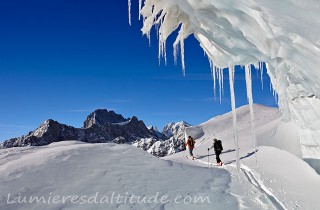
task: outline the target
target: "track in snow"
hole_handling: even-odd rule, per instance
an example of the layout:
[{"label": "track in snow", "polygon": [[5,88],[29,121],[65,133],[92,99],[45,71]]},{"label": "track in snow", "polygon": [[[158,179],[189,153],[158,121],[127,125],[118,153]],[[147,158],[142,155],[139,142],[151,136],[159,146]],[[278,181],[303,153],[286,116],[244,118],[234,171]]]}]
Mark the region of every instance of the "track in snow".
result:
[{"label": "track in snow", "polygon": [[[255,177],[255,176],[252,171],[248,166],[241,164],[240,169],[241,167],[241,170],[244,174],[250,184],[252,185],[259,191],[268,198],[269,201],[273,204],[276,209],[281,210],[286,210],[286,208],[284,206],[275,195],[274,196],[263,183],[262,181]],[[199,159],[195,159],[192,161],[196,161],[199,162],[208,166],[208,162]],[[237,166],[233,164],[230,164],[226,165],[234,168]],[[213,163],[209,162],[209,165],[211,166],[215,166]],[[215,167],[220,167],[226,169],[227,171],[227,168],[223,166],[217,166]]]},{"label": "track in snow", "polygon": [[[277,209],[282,210],[286,210],[286,209],[282,203],[269,191],[265,185],[263,185],[262,181],[259,180],[255,177],[250,168],[242,164],[241,165],[241,170],[245,175],[249,182],[253,185],[268,198]],[[229,166],[235,167],[235,165],[231,165]]]}]

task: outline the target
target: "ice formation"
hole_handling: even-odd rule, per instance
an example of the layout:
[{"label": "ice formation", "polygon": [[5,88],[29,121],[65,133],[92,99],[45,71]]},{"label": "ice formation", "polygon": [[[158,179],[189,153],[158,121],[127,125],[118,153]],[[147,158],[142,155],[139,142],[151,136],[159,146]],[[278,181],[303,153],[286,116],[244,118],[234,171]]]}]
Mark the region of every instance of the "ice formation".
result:
[{"label": "ice formation", "polygon": [[[255,128],[254,117],[253,104],[252,87],[251,67],[250,65],[246,65],[245,68],[245,77],[246,81],[247,95],[249,106],[250,111],[251,125],[253,137],[254,147],[254,149],[256,161],[257,163],[256,148],[256,137]],[[264,79],[260,80],[263,81],[263,80]]]},{"label": "ice formation", "polygon": [[301,1],[287,0],[169,0],[143,0],[140,12],[143,18],[143,25],[142,32],[150,39],[150,31],[155,25],[158,31],[159,47],[159,58],[166,55],[165,51],[166,41],[169,35],[178,29],[178,34],[174,43],[175,55],[175,61],[178,45],[180,49],[183,72],[185,72],[184,57],[184,41],[191,33],[197,39],[208,57],[213,69],[213,76],[219,75],[219,68],[231,68],[236,65],[243,65],[253,64],[258,67],[263,62],[267,63],[267,72],[271,79],[272,85],[278,96],[279,107],[287,121],[292,120],[300,127],[300,139],[303,157],[310,162],[316,160],[313,164],[319,164],[320,154],[320,84],[320,74],[318,69],[320,65],[320,4],[318,0],[307,0]]},{"label": "ice formation", "polygon": [[239,151],[238,135],[237,126],[237,121],[236,108],[235,101],[234,84],[234,68],[232,67],[233,68],[229,68],[229,79],[231,98],[232,112],[233,118],[233,122],[234,138],[236,153],[236,158],[237,156],[236,162],[238,173],[240,169]]}]

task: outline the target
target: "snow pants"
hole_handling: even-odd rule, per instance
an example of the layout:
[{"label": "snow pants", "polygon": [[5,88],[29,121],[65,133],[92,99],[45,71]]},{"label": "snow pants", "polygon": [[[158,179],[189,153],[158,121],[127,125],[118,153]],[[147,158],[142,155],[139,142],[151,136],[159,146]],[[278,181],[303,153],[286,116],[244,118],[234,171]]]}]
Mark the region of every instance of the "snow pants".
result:
[{"label": "snow pants", "polygon": [[217,164],[218,163],[222,162],[221,161],[220,157],[221,153],[221,151],[215,151],[216,157]]},{"label": "snow pants", "polygon": [[193,156],[193,149],[195,148],[190,148],[189,146],[189,152],[190,156],[194,157]]}]

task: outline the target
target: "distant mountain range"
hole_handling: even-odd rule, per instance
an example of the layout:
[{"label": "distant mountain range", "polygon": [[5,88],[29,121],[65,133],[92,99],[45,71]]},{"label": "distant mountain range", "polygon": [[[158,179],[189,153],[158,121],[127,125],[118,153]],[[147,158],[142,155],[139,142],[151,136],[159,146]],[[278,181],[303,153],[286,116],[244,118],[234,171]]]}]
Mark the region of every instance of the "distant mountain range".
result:
[{"label": "distant mountain range", "polygon": [[147,128],[143,121],[139,120],[136,116],[129,118],[125,118],[121,115],[105,109],[98,109],[89,114],[83,124],[83,128],[77,128],[60,123],[51,119],[47,120],[39,126],[36,130],[32,131],[25,135],[7,140],[0,144],[0,149],[15,147],[34,146],[41,146],[56,142],[72,140],[76,140],[91,143],[128,143],[148,151],[150,153],[157,156],[163,156],[184,150],[184,134],[185,128],[191,126],[187,123],[183,122],[175,123],[171,123],[165,126],[162,132],[159,132],[157,128],[153,126]]}]

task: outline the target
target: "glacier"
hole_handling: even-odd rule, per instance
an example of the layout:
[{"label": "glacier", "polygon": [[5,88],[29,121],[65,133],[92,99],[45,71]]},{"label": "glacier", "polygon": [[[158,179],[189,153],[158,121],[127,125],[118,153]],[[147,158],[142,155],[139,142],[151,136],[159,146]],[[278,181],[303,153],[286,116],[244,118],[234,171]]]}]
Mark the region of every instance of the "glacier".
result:
[{"label": "glacier", "polygon": [[[166,40],[173,32],[179,31],[173,46],[175,62],[177,58],[177,54],[180,49],[183,74],[185,74],[184,53],[184,40],[192,34],[199,42],[200,46],[208,57],[214,77],[221,74],[221,68],[233,68],[236,64],[248,67],[252,65],[260,67],[262,62],[266,62],[267,72],[271,79],[272,87],[277,92],[279,108],[287,122],[292,121],[298,126],[302,157],[315,168],[320,168],[320,84],[320,74],[318,69],[320,65],[320,3],[316,0],[307,0],[301,1],[287,0],[172,0],[139,0],[139,14],[143,21],[142,33],[150,39],[150,33],[153,28],[157,29],[159,44],[159,59],[163,58],[166,62]],[[128,0],[130,20],[130,12],[131,0]]]}]

